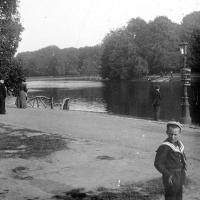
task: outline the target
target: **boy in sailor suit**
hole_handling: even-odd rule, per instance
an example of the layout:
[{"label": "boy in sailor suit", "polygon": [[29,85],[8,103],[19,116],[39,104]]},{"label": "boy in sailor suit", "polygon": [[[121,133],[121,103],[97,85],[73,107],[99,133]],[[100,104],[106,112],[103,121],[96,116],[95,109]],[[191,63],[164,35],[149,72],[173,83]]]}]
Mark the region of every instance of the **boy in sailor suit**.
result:
[{"label": "boy in sailor suit", "polygon": [[186,162],[185,159],[184,147],[183,143],[179,140],[178,139],[179,134],[181,133],[182,125],[178,122],[173,121],[167,123],[167,130],[166,132],[168,137],[167,138],[159,147],[156,152],[157,152],[156,155],[154,165],[157,170],[161,173],[162,173],[163,183],[165,191],[165,200],[182,200],[182,187],[184,183],[185,179]]}]

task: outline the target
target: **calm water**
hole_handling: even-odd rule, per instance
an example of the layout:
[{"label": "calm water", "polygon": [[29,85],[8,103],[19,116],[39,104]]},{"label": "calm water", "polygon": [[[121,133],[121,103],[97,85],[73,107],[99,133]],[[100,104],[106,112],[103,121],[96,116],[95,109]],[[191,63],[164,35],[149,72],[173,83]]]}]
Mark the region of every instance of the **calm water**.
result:
[{"label": "calm water", "polygon": [[[111,82],[107,81],[103,82],[99,81],[75,81],[62,79],[42,80],[28,80],[29,96],[36,96],[41,95],[49,97],[53,97],[55,102],[62,102],[63,98],[70,97],[70,110],[76,110],[100,112],[132,116],[141,118],[152,119],[153,115],[152,110],[152,100],[151,96],[154,85],[153,83],[146,81],[120,82]],[[160,118],[162,120],[180,120],[181,114],[181,108],[180,104],[181,96],[181,81],[172,81],[163,83],[160,84],[162,98]],[[196,124],[200,124],[200,110],[198,94],[199,94],[198,84],[193,84],[189,92],[191,106],[190,106],[192,121]]]}]

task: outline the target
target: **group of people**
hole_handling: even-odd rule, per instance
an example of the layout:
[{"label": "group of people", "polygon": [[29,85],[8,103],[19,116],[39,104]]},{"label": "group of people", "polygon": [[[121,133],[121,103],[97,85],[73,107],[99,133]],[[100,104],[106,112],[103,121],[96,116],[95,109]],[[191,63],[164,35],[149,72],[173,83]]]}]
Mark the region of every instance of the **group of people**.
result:
[{"label": "group of people", "polygon": [[[15,105],[16,103],[17,108],[26,108],[27,106],[27,93],[28,91],[25,81],[21,81],[19,85],[18,86],[17,91],[17,95]],[[5,101],[7,94],[7,90],[3,79],[1,79],[0,82],[0,114],[6,114]]]}]

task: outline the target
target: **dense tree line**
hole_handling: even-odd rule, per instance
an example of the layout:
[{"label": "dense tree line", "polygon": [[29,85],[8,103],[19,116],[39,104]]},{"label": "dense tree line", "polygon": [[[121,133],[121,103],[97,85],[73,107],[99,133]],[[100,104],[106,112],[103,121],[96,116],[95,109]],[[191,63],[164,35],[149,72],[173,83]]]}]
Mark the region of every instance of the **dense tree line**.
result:
[{"label": "dense tree line", "polygon": [[17,59],[21,61],[24,69],[26,72],[27,76],[87,76],[95,76],[99,75],[101,56],[101,46],[86,47],[77,49],[78,48],[72,48],[60,49],[55,46],[50,46],[45,48],[44,48],[37,51],[20,53],[17,55]]},{"label": "dense tree line", "polygon": [[23,29],[22,24],[21,26],[18,10],[17,11],[18,1],[16,0],[1,0],[0,3],[0,78],[5,80],[5,83],[8,89],[14,93],[18,83],[23,79],[24,79],[24,76],[22,68],[20,64],[14,57],[15,54],[17,50],[18,44],[20,40],[20,35]]},{"label": "dense tree line", "polygon": [[188,15],[183,18],[181,26],[180,37],[182,41],[186,41],[189,43],[188,60],[188,64],[191,68],[193,72],[200,72],[200,12],[194,12]]},{"label": "dense tree line", "polygon": [[131,79],[148,74],[154,74],[171,71],[176,72],[180,72],[181,62],[179,48],[179,43],[186,40],[189,44],[188,51],[188,66],[192,68],[193,71],[200,72],[200,12],[194,12],[184,17],[181,24],[174,23],[166,17],[163,16],[157,17],[154,20],[147,23],[142,19],[138,18],[130,20],[126,26],[117,30],[109,32],[103,40],[102,63],[102,75],[104,78],[115,79]]},{"label": "dense tree line", "polygon": [[163,16],[157,17],[152,21],[146,22],[140,18],[134,18],[129,21],[126,26],[120,28],[112,31],[107,34],[100,45],[91,47],[58,49],[58,47],[54,46],[47,47],[34,52],[27,52],[18,54],[17,58],[22,61],[23,67],[26,71],[28,76],[38,76],[42,75],[63,76],[72,75],[76,76],[91,75],[101,75],[103,78],[128,80],[137,77],[141,77],[148,74],[157,74],[163,72],[179,72],[181,67],[182,68],[179,47],[179,43],[186,40],[189,44],[188,58],[188,64],[192,69],[194,71],[200,71],[200,59],[199,61],[200,53],[199,49],[200,45],[200,12],[193,12],[183,18],[181,24],[174,23],[168,18]]}]

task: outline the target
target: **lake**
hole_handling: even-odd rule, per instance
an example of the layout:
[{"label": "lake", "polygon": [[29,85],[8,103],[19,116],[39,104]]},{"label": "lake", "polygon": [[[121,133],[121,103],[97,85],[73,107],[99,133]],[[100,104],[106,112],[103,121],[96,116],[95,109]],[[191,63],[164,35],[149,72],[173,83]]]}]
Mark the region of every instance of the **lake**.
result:
[{"label": "lake", "polygon": [[[28,96],[37,96],[41,95],[49,97],[53,97],[55,102],[61,102],[66,97],[70,98],[69,110],[77,110],[95,112],[100,112],[137,117],[138,118],[151,119],[153,118],[152,103],[152,91],[154,87],[153,83],[149,81],[138,81],[122,82],[100,81],[72,80],[61,78],[37,78],[33,79],[28,79],[27,84],[29,89]],[[160,85],[160,89],[162,97],[161,105],[160,120],[180,120],[181,114],[181,108],[182,84],[180,80],[176,79],[175,80],[161,83]],[[190,112],[193,124],[200,124],[199,88],[199,84],[194,82],[189,90],[190,102]]]}]

